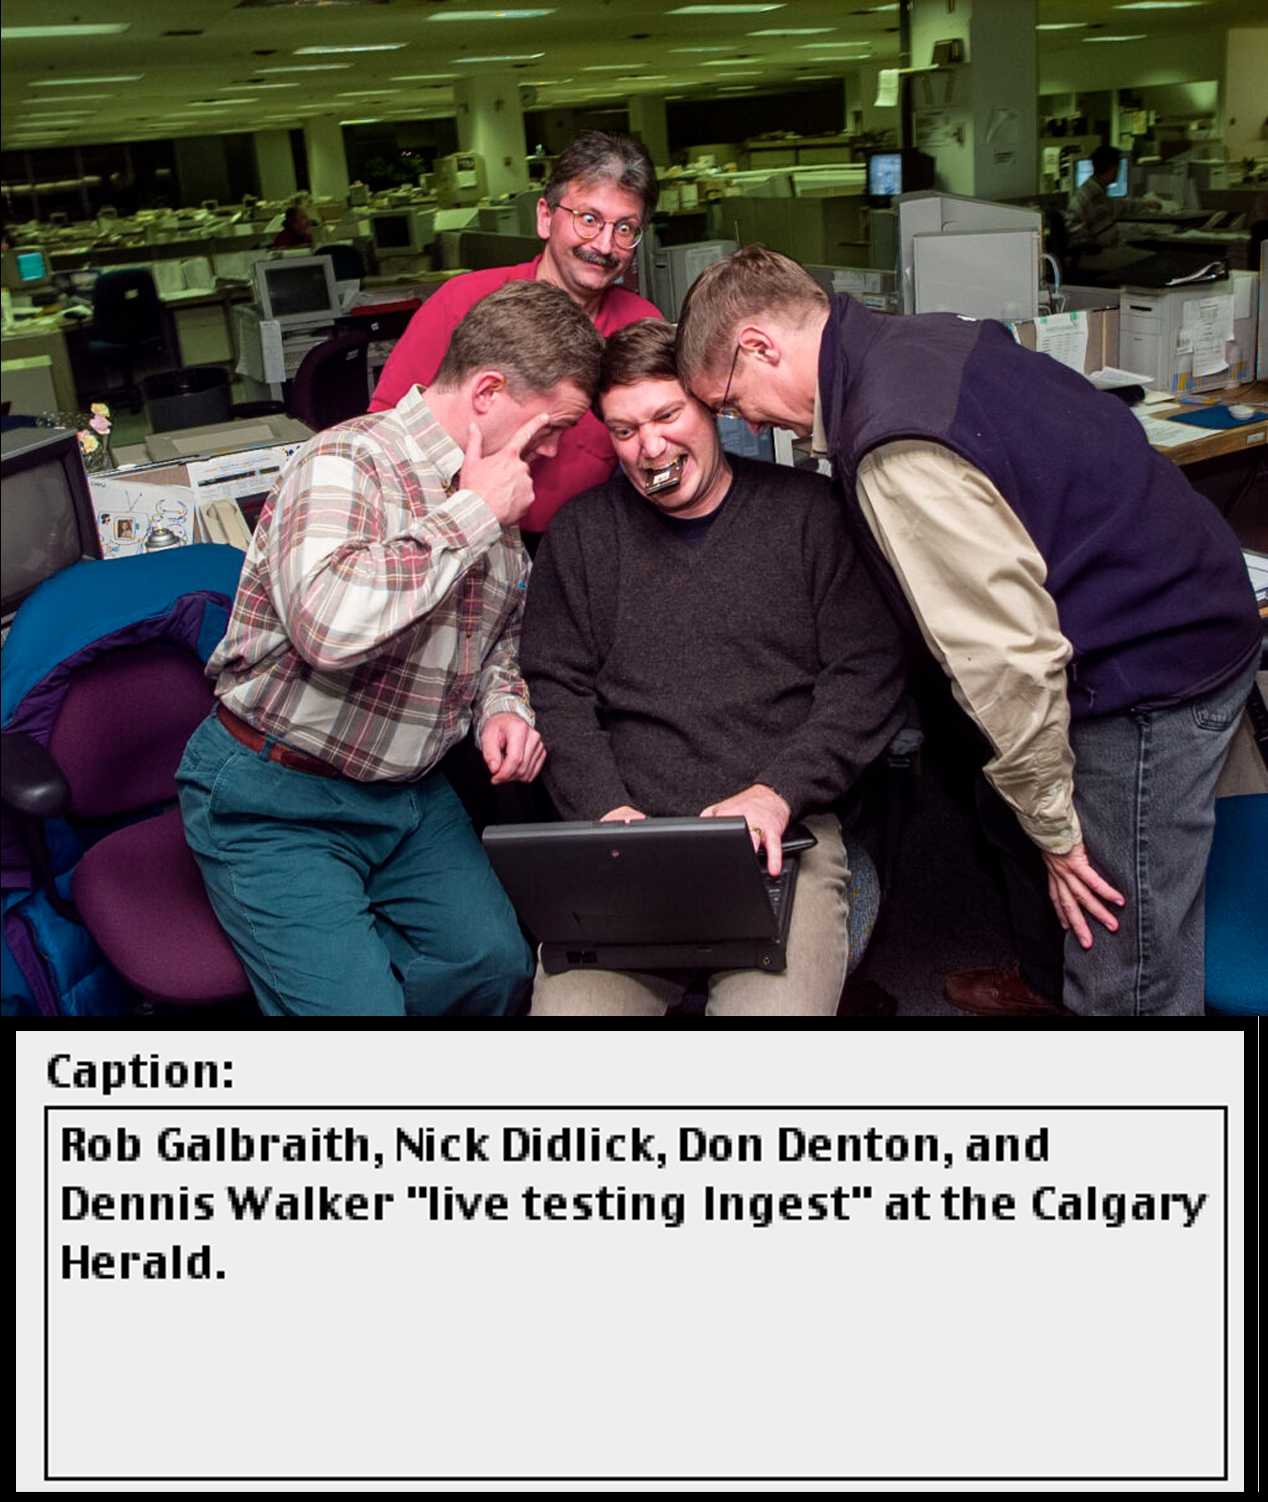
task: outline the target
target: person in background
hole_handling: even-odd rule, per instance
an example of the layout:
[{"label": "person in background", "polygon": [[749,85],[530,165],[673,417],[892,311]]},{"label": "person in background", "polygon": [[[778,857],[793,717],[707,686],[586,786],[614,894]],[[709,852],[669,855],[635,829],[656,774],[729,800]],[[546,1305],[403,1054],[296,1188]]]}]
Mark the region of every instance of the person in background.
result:
[{"label": "person in background", "polygon": [[[634,138],[586,130],[571,141],[558,158],[537,209],[537,232],[545,242],[542,253],[531,262],[468,273],[445,282],[416,312],[388,360],[372,398],[371,412],[391,407],[414,385],[426,385],[438,366],[453,328],[475,302],[511,280],[541,280],[561,287],[604,337],[627,324],[660,313],[651,303],[616,284],[626,272],[655,207],[660,192],[652,162]],[[531,553],[552,516],[566,499],[609,478],[616,461],[610,439],[600,421],[589,413],[561,439],[555,455],[539,458],[533,467],[535,498],[521,525]]]},{"label": "person in background", "polygon": [[[1214,785],[1248,694],[1261,649],[1261,629],[1240,546],[1217,510],[1166,456],[1153,450],[1132,410],[1051,358],[1022,349],[1000,323],[939,314],[887,319],[843,295],[830,298],[799,265],[761,246],[750,246],[707,268],[686,297],[678,328],[678,363],[686,384],[711,410],[734,409],[750,423],[790,426],[830,456],[854,529],[894,607],[922,637],[993,749],[984,774],[1011,810],[1010,907],[1021,956],[1020,972],[991,967],[948,977],[947,996],[957,1007],[980,1013],[1054,1013],[1123,1017],[1201,1015],[1203,1008],[1203,877],[1214,825]],[[1044,890],[1063,932],[1029,934],[1017,920],[1025,905],[1044,913]]]},{"label": "person in background", "polygon": [[309,217],[304,207],[300,205],[292,205],[285,213],[282,227],[277,233],[272,243],[272,249],[296,248],[312,245],[313,240]]},{"label": "person in background", "polygon": [[512,910],[438,762],[471,726],[494,782],[534,779],[544,756],[516,656],[528,563],[515,522],[533,501],[529,464],[588,410],[597,386],[601,340],[590,322],[558,288],[532,283],[508,285],[480,303],[460,323],[428,390],[413,388],[394,409],[353,419],[321,433],[297,451],[266,502],[249,548],[226,634],[208,664],[219,706],[190,739],[177,778],[186,833],[219,920],[241,957],[263,1012],[274,1016],[507,1014],[527,1002],[533,966]]},{"label": "person in background", "polygon": [[[802,856],[793,903],[785,971],[731,970],[710,977],[708,1011],[713,1015],[834,1015],[847,974],[849,862],[834,806],[900,725],[904,651],[893,617],[854,549],[842,512],[826,478],[724,454],[713,417],[677,379],[672,325],[652,319],[618,330],[605,345],[597,406],[613,440],[622,473],[566,504],[545,536],[529,583],[521,659],[548,755],[546,784],[560,813],[571,819],[633,820],[662,815],[742,816],[773,877],[781,868],[781,839],[792,820],[803,820],[818,842]],[[577,970],[549,976],[538,968],[533,1015],[659,1015],[681,997],[688,975]]]},{"label": "person in background", "polygon": [[1094,150],[1091,157],[1092,173],[1070,197],[1065,213],[1070,251],[1080,255],[1080,266],[1109,271],[1148,257],[1148,251],[1123,244],[1119,220],[1141,217],[1142,213],[1156,211],[1162,206],[1157,198],[1110,198],[1108,191],[1118,177],[1123,153],[1113,147],[1104,144]]}]

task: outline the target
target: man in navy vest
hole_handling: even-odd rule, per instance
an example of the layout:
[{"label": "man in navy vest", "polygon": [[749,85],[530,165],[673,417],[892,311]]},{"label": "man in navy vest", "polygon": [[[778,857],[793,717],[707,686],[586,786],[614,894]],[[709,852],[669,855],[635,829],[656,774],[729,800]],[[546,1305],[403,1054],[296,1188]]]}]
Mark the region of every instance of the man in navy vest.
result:
[{"label": "man in navy vest", "polygon": [[1043,860],[1035,865],[1065,933],[1062,962],[1045,972],[1042,953],[1022,954],[1022,970],[976,970],[947,978],[948,999],[973,1012],[1099,1015],[1200,1015],[1203,1007],[1203,876],[1211,839],[1215,782],[1260,659],[1261,629],[1239,544],[1214,507],[1190,487],[1177,466],[1150,448],[1131,410],[1054,360],[1022,349],[1000,324],[939,314],[887,319],[840,295],[830,299],[794,261],[754,245],[706,269],[689,294],[678,325],[678,365],[687,386],[712,410],[791,428],[830,456],[858,535],[896,606],[919,631],[993,749],[985,774]]}]

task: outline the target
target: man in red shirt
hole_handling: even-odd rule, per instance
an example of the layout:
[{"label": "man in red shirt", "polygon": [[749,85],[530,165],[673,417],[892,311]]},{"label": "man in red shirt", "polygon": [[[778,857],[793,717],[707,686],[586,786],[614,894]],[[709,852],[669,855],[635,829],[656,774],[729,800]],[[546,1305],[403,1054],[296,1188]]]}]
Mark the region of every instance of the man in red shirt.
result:
[{"label": "man in red shirt", "polygon": [[[653,304],[615,284],[627,269],[660,195],[654,169],[643,147],[632,138],[586,130],[573,139],[559,157],[537,208],[537,229],[545,244],[542,254],[528,263],[467,273],[445,283],[413,317],[386,364],[371,403],[371,412],[393,407],[413,385],[427,385],[434,376],[455,327],[470,308],[490,292],[512,280],[545,280],[562,288],[604,336],[640,319],[661,316]],[[561,435],[556,455],[535,460],[531,468],[535,496],[521,524],[529,550],[563,501],[608,479],[615,467],[615,454],[605,428],[592,413]]]}]

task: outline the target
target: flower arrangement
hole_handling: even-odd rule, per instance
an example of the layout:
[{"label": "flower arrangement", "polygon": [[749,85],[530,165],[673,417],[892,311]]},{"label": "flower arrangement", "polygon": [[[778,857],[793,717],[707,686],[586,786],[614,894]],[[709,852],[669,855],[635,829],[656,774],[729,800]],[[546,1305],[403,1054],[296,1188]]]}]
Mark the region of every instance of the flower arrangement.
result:
[{"label": "flower arrangement", "polygon": [[103,403],[92,403],[87,425],[78,430],[78,441],[87,468],[99,467],[108,460],[108,437],[111,430],[111,418],[108,406]]}]

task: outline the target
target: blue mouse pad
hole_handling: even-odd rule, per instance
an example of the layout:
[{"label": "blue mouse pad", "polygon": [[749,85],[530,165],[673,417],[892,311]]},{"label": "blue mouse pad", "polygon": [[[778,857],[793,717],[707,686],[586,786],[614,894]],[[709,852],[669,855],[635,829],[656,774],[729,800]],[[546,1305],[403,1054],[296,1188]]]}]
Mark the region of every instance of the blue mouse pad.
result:
[{"label": "blue mouse pad", "polygon": [[1188,412],[1172,416],[1167,420],[1191,424],[1204,428],[1217,429],[1231,429],[1264,419],[1268,414],[1258,409],[1250,418],[1238,418],[1232,415],[1227,406],[1201,407]]}]

